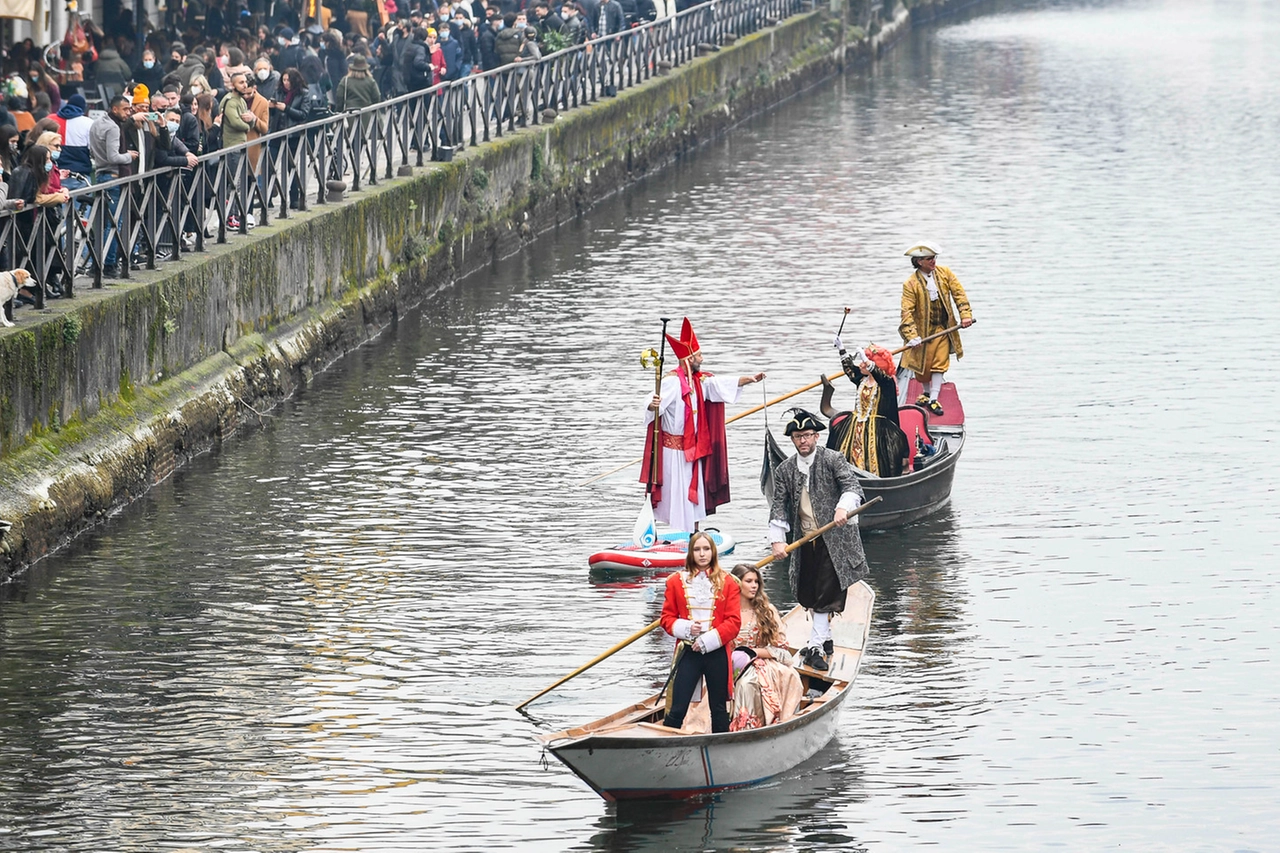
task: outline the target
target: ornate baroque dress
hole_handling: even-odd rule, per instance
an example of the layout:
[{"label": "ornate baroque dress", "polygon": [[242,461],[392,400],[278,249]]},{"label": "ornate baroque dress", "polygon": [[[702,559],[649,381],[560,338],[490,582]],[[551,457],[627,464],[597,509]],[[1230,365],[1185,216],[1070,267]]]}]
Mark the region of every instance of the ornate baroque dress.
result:
[{"label": "ornate baroque dress", "polygon": [[[730,731],[739,731],[785,721],[793,717],[804,693],[800,678],[791,666],[791,656],[784,648],[768,647],[774,660],[765,660],[758,657],[751,660],[738,675],[733,694],[734,712],[730,725]],[[758,625],[752,612],[744,609],[744,625],[734,644],[735,647],[761,648]]]}]

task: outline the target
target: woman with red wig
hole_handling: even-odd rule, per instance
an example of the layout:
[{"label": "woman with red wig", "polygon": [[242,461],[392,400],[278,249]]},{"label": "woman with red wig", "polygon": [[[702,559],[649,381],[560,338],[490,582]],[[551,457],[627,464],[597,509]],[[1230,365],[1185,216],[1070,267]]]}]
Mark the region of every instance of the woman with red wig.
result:
[{"label": "woman with red wig", "polygon": [[854,466],[880,477],[901,476],[909,454],[908,439],[899,425],[895,369],[891,352],[870,343],[866,348],[850,354],[840,349],[842,368],[849,379],[858,386],[854,408],[843,423],[833,419],[830,448],[840,450]]}]

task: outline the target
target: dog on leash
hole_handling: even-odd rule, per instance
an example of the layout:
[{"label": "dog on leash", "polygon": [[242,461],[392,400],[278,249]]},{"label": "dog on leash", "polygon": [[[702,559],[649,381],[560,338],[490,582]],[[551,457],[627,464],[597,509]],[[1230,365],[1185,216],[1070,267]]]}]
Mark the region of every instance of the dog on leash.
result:
[{"label": "dog on leash", "polygon": [[[27,270],[19,268],[11,271],[0,272],[0,305],[7,303],[18,295],[19,289],[25,286],[30,278],[30,274]],[[16,324],[9,320],[5,311],[0,310],[0,322],[6,327],[11,327]]]}]

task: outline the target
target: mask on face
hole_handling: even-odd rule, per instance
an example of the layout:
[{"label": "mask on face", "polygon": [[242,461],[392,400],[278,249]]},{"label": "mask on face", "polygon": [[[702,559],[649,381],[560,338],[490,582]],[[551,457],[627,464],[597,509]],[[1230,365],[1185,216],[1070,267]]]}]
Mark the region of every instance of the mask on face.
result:
[{"label": "mask on face", "polygon": [[270,72],[268,69],[259,69],[256,73],[257,78],[261,81],[265,81],[269,78]]},{"label": "mask on face", "polygon": [[441,31],[438,38],[442,41],[446,41],[450,38],[450,34],[446,31]]},{"label": "mask on face", "polygon": [[51,172],[54,164],[50,161],[45,161],[44,168],[47,173]]},{"label": "mask on face", "polygon": [[193,96],[198,96],[203,92],[202,87],[196,86],[191,87],[191,92]]},{"label": "mask on face", "polygon": [[167,121],[167,127],[170,133],[173,134],[177,132],[179,127],[179,123],[175,121]]},{"label": "mask on face", "polygon": [[516,22],[515,27],[522,30],[527,27],[527,22]]},{"label": "mask on face", "polygon": [[39,77],[39,73],[36,71],[30,72],[30,79],[33,81],[38,81]]},{"label": "mask on face", "polygon": [[154,60],[143,60],[143,67],[147,69],[152,69],[155,65]]},{"label": "mask on face", "polygon": [[59,160],[62,152],[61,149],[54,149],[50,152],[53,160],[55,161]]},{"label": "mask on face", "polygon": [[277,38],[277,42],[280,47],[284,47],[287,46],[288,42],[283,36]]}]

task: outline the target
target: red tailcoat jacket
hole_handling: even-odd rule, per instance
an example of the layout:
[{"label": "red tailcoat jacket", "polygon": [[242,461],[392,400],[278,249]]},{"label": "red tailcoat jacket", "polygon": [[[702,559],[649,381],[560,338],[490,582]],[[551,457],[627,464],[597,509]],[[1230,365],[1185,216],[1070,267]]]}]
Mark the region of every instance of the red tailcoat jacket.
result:
[{"label": "red tailcoat jacket", "polygon": [[[739,584],[735,577],[726,573],[724,584],[714,603],[710,630],[718,634],[722,648],[708,654],[724,653],[729,659],[728,695],[733,695],[733,670],[731,657],[735,641],[741,629],[740,596]],[[666,584],[664,602],[660,620],[662,628],[672,636],[675,622],[680,619],[691,619],[684,582],[684,570],[669,575]]]}]

